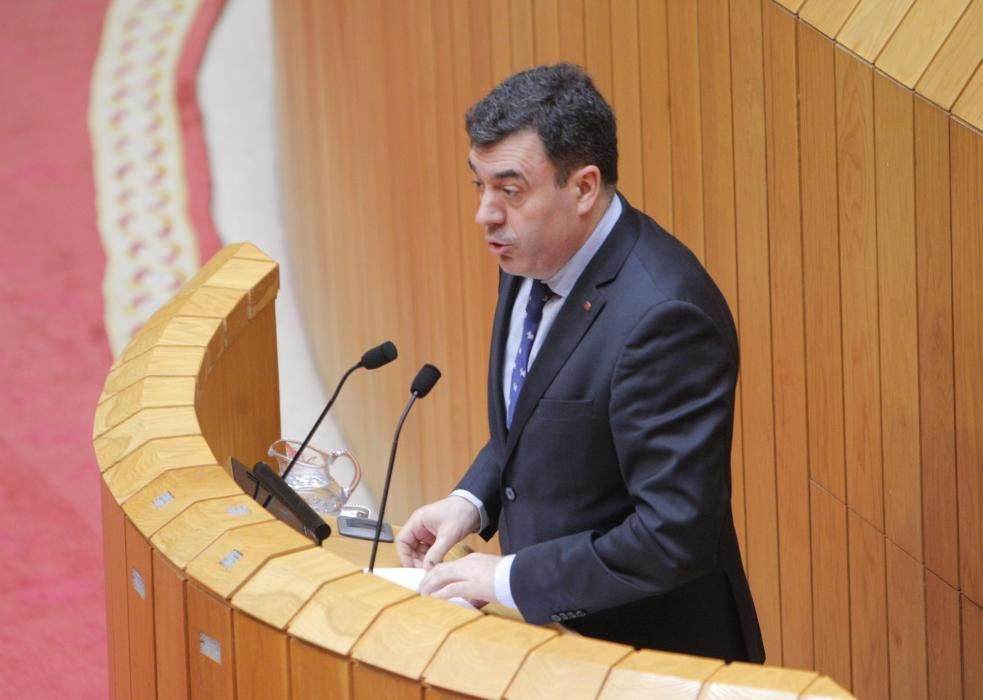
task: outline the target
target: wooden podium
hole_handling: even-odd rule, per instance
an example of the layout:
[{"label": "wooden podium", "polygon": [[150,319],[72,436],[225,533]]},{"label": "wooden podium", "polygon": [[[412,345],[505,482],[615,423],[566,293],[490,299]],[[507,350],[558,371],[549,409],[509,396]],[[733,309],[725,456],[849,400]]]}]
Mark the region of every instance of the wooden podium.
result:
[{"label": "wooden podium", "polygon": [[[111,689],[113,698],[194,698],[204,700],[243,698],[608,698],[843,698],[852,696],[816,673],[643,651],[484,614],[426,597],[362,572],[370,545],[333,534],[320,548],[272,516],[238,488],[226,466],[231,455],[251,464],[265,457],[267,446],[280,437],[274,302],[279,285],[277,265],[254,246],[243,244],[226,247],[142,328],[110,370],[96,410],[92,437],[103,480],[102,496]],[[396,564],[392,545],[379,551],[382,566]]]}]

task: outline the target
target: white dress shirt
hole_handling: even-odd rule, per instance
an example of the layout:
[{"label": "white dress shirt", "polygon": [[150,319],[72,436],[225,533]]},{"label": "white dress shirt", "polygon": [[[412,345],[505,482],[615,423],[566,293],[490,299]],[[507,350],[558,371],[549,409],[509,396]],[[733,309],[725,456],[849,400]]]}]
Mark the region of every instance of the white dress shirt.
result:
[{"label": "white dress shirt", "polygon": [[[528,367],[531,368],[543,343],[563,305],[585,268],[610,234],[621,215],[623,208],[619,197],[615,195],[600,221],[584,243],[564,265],[551,277],[544,281],[554,294],[545,304],[537,334],[530,352]],[[503,379],[502,389],[506,411],[509,407],[510,381],[525,319],[525,309],[532,284],[532,278],[524,278],[512,307],[509,331],[504,354]],[[514,609],[518,608],[511,593],[510,573],[515,554],[505,556],[496,568],[494,586],[498,603]],[[488,522],[487,512],[481,500],[468,491],[457,489],[450,494],[464,498],[477,508],[480,514],[479,531],[484,530]]]}]

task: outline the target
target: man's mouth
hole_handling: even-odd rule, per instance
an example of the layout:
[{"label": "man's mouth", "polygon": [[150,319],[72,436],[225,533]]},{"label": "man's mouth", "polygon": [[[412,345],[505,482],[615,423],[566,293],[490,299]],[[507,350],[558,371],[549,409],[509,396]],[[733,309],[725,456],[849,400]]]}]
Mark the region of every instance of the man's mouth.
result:
[{"label": "man's mouth", "polygon": [[486,240],[487,245],[490,252],[496,255],[500,255],[506,251],[510,246],[509,244],[499,242],[491,240]]}]

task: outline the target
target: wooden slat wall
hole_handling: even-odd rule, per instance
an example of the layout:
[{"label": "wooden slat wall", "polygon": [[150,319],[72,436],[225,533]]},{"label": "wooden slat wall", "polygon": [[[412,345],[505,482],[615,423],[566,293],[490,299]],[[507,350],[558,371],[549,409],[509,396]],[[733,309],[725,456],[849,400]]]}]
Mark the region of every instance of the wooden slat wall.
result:
[{"label": "wooden slat wall", "polygon": [[395,522],[451,489],[485,439],[487,346],[497,273],[476,228],[463,122],[464,110],[507,74],[539,63],[569,60],[585,66],[619,114],[622,193],[673,231],[703,260],[730,302],[741,336],[743,361],[733,459],[735,519],[766,640],[769,663],[817,669],[865,697],[972,697],[978,690],[983,568],[979,544],[983,531],[983,213],[983,66],[983,0],[487,0],[457,1],[306,0],[275,4],[287,222],[317,359],[329,385],[371,344],[393,338],[401,361],[372,375],[356,375],[336,411],[376,490],[381,484],[391,430],[418,365],[432,361],[446,372],[435,393],[416,409],[404,433],[389,514]]}]

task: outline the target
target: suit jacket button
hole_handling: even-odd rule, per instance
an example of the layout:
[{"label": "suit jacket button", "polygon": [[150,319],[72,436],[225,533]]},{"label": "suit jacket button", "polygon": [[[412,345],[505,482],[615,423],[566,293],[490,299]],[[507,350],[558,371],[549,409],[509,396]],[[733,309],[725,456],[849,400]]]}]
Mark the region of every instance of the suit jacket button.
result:
[{"label": "suit jacket button", "polygon": [[504,495],[508,501],[516,501],[516,493],[514,489],[510,486],[506,486],[504,490]]},{"label": "suit jacket button", "polygon": [[550,619],[554,622],[560,622],[561,618],[559,614],[552,614]]}]

